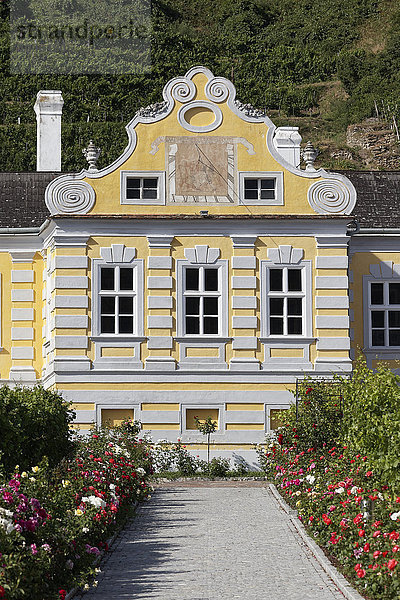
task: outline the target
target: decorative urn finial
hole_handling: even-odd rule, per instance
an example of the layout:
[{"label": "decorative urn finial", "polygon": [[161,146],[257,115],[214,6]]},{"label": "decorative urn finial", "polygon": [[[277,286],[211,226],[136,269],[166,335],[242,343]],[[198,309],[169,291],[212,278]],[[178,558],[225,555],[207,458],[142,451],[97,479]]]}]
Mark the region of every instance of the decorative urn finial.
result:
[{"label": "decorative urn finial", "polygon": [[320,152],[315,148],[314,148],[312,144],[309,140],[305,147],[302,151],[302,157],[303,159],[306,164],[306,171],[316,171],[314,164],[315,161]]},{"label": "decorative urn finial", "polygon": [[89,171],[92,172],[98,171],[97,165],[97,161],[101,153],[101,149],[95,146],[93,140],[90,140],[87,148],[83,149],[82,152],[89,164]]}]

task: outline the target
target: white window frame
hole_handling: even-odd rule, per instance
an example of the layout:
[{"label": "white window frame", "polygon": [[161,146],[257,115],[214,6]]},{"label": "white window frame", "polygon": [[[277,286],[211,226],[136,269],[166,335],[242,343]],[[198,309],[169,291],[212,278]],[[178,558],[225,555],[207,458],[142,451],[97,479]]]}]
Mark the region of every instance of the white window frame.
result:
[{"label": "white window frame", "polygon": [[276,435],[277,430],[275,429],[271,429],[270,425],[271,413],[272,410],[289,410],[291,406],[292,405],[284,404],[271,404],[265,406],[266,417],[265,418],[265,432],[268,434],[272,435]]},{"label": "white window frame", "polygon": [[[121,193],[121,205],[165,205],[165,171],[121,171],[121,179],[120,183]],[[127,199],[127,180],[130,178],[138,178],[142,179],[147,178],[158,178],[158,194],[156,199]]]},{"label": "white window frame", "polygon": [[220,435],[225,433],[225,415],[224,404],[207,404],[203,405],[199,404],[181,404],[181,433],[190,436],[201,439],[205,436],[197,429],[187,429],[186,410],[213,410],[217,409],[219,411],[218,418],[218,427],[212,436],[216,435]]},{"label": "white window frame", "polygon": [[[388,315],[388,310],[400,310],[400,304],[389,304],[389,283],[400,283],[400,278],[376,278],[372,276],[364,276],[364,317],[364,344],[367,349],[376,353],[385,353],[386,358],[389,358],[388,353],[395,352],[394,358],[398,357],[398,353],[400,346],[391,346],[387,344],[380,346],[372,346],[372,310],[384,311],[385,315],[384,319],[385,323],[384,329],[385,340],[388,341],[389,332]],[[384,303],[381,305],[373,305],[371,302],[371,283],[381,283],[384,287]]]},{"label": "white window frame", "polygon": [[125,403],[116,401],[116,403],[110,402],[106,403],[102,403],[96,404],[96,425],[101,428],[101,422],[102,410],[112,410],[121,409],[123,410],[128,409],[132,409],[134,414],[134,421],[141,421],[141,412],[139,403]]},{"label": "white window frame", "polygon": [[[218,260],[213,263],[194,263],[184,260],[177,260],[177,334],[178,338],[209,341],[214,339],[216,340],[227,337],[228,333],[228,260]],[[185,278],[184,275],[186,268],[216,268],[218,271],[218,291],[202,292],[193,292],[194,296],[202,295],[219,296],[218,307],[218,324],[219,334],[185,334],[185,297],[192,294],[185,294],[184,287]]]},{"label": "white window frame", "polygon": [[[288,263],[274,263],[270,261],[261,261],[261,337],[270,340],[305,340],[311,338],[312,334],[312,270],[311,261],[307,260],[303,260],[296,264]],[[303,299],[302,304],[302,334],[271,334],[269,323],[269,299],[272,297],[282,298],[299,297],[300,295]],[[286,291],[278,292],[270,292],[269,287],[269,269],[280,269],[284,270],[291,269],[297,269],[302,271],[302,292],[290,292]]]},{"label": "white window frame", "polygon": [[[283,172],[270,172],[244,171],[239,173],[239,204],[252,205],[284,205],[284,195]],[[245,199],[244,190],[244,184],[246,179],[275,179],[275,199]]]},{"label": "white window frame", "polygon": [[[93,259],[92,279],[93,283],[92,306],[92,335],[100,340],[131,340],[143,336],[144,326],[144,318],[143,309],[144,301],[143,268],[144,270],[143,260],[137,259],[130,262],[115,262],[111,263],[107,262],[102,259]],[[121,268],[133,268],[134,291],[124,290],[123,295],[130,296],[134,296],[134,300],[133,333],[101,333],[101,323],[100,296],[101,277],[100,273],[102,267],[109,268],[113,268],[118,271]],[[119,294],[118,290],[110,291],[105,295],[116,296]]]}]

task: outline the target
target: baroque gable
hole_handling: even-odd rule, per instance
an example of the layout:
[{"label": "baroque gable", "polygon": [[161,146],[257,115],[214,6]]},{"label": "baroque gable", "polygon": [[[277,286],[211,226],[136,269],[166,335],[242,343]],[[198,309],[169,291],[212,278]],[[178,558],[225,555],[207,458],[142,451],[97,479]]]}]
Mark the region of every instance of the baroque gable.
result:
[{"label": "baroque gable", "polygon": [[300,138],[296,128],[277,128],[265,114],[237,101],[235,86],[224,77],[216,77],[205,67],[196,67],[189,70],[185,76],[172,79],[164,86],[162,102],[138,111],[126,128],[129,141],[124,153],[111,165],[98,171],[91,169],[72,175],[64,175],[51,182],[46,191],[46,203],[52,215],[169,214],[181,213],[196,214],[200,206],[206,206],[211,215],[329,215],[349,215],[354,208],[356,196],[352,183],[342,174],[328,173],[322,169],[315,170],[308,162],[306,169],[300,169],[297,163],[300,155]]}]

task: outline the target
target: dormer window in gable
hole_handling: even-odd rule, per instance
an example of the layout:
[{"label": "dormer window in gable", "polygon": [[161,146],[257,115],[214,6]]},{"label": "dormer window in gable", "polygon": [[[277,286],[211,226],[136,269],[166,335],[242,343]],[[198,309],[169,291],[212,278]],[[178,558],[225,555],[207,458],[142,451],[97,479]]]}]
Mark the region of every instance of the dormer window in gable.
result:
[{"label": "dormer window in gable", "polygon": [[165,172],[143,171],[121,171],[121,204],[156,205],[165,205]]},{"label": "dormer window in gable", "polygon": [[268,205],[283,205],[284,201],[283,194],[283,172],[239,172],[239,195],[241,204]]}]

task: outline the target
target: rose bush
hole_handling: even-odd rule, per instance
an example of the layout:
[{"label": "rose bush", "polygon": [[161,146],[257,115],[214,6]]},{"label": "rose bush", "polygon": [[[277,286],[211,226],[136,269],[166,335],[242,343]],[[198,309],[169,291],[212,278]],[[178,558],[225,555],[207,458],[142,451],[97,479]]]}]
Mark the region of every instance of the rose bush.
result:
[{"label": "rose bush", "polygon": [[266,451],[259,450],[260,459],[268,477],[272,481],[288,503],[298,511],[298,516],[310,534],[325,550],[328,554],[339,562],[341,570],[366,597],[376,600],[397,600],[400,596],[400,497],[390,493],[387,486],[381,485],[367,466],[367,457],[353,452],[346,446],[326,447],[317,451],[313,448],[299,451],[296,444],[285,448],[275,441]]},{"label": "rose bush", "polygon": [[128,518],[133,503],[149,497],[151,490],[147,478],[152,472],[151,459],[147,442],[138,438],[139,426],[129,422],[113,430],[97,430],[78,442],[75,457],[65,460],[54,470],[49,469],[46,460],[28,472],[17,469],[11,478],[0,485],[0,598],[15,600],[31,598],[49,600],[65,597],[66,591],[76,585],[85,586],[88,580],[95,572],[93,561],[102,551],[107,549],[107,540]]},{"label": "rose bush", "polygon": [[294,406],[282,415],[283,426],[268,441],[268,447],[259,447],[258,451],[261,464],[267,475],[290,505],[298,511],[298,516],[312,536],[366,598],[377,600],[397,600],[400,596],[400,477],[399,468],[400,378],[381,365],[377,371],[370,371],[362,360],[357,363],[352,379],[335,379],[330,386],[319,381],[305,380],[300,387],[300,400],[297,414]]},{"label": "rose bush", "polygon": [[170,477],[184,476],[182,477],[195,476],[215,478],[215,477],[244,476],[249,474],[249,466],[243,458],[237,456],[232,467],[230,459],[219,457],[214,457],[208,462],[190,453],[185,444],[178,438],[177,442],[173,443],[161,438],[154,443],[149,440],[150,450],[155,476]]}]

